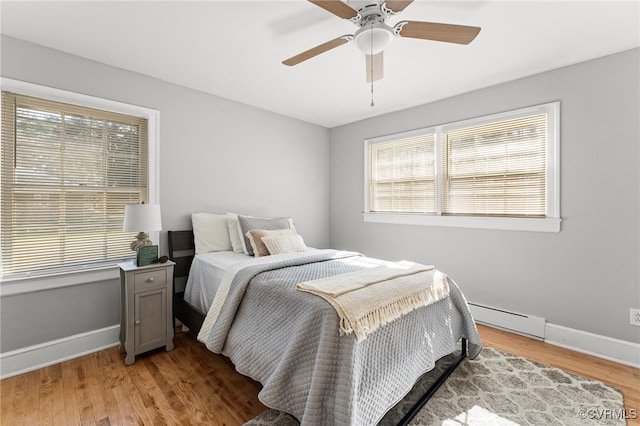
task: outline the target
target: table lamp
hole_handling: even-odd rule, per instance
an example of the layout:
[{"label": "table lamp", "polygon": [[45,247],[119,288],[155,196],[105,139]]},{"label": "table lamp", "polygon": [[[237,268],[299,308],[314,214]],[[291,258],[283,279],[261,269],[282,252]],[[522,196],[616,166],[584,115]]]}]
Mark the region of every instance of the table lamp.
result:
[{"label": "table lamp", "polygon": [[131,250],[136,251],[138,248],[152,245],[152,243],[148,238],[149,236],[147,232],[154,231],[159,231],[162,229],[161,220],[161,213],[159,204],[135,204],[125,205],[123,228],[123,232],[133,232],[138,231],[136,238],[130,245]]}]

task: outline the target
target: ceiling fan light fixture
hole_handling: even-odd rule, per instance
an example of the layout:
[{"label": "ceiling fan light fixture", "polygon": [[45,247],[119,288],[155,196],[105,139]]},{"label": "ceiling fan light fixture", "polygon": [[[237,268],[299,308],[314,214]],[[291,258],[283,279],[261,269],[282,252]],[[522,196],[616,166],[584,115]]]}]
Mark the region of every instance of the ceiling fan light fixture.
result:
[{"label": "ceiling fan light fixture", "polygon": [[384,24],[380,23],[375,23],[375,24],[363,26],[354,34],[354,40],[355,44],[362,53],[374,55],[384,50],[391,42],[394,36],[393,30]]}]

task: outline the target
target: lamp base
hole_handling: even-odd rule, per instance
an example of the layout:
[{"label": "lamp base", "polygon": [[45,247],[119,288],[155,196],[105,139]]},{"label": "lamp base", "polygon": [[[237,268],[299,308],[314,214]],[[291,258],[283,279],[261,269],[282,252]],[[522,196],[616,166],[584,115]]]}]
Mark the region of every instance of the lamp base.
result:
[{"label": "lamp base", "polygon": [[138,248],[142,247],[151,246],[152,242],[148,239],[148,234],[144,232],[139,232],[136,236],[136,240],[135,240],[131,243],[130,247],[132,251],[137,251]]}]

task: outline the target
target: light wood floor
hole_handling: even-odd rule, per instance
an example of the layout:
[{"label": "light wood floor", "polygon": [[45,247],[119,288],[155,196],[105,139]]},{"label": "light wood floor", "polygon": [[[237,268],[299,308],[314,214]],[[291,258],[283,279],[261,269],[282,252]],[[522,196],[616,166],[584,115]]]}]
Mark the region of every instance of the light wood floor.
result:
[{"label": "light wood floor", "polygon": [[[109,349],[0,381],[0,425],[139,425],[187,425],[191,424],[212,425],[238,425],[254,417],[266,408],[256,399],[260,385],[237,373],[227,359],[210,352],[185,333],[176,333],[175,349],[170,352],[159,350],[138,356],[134,365],[126,367],[117,347]],[[489,346],[613,385],[623,391],[627,410],[640,410],[640,370],[556,347],[537,341],[479,325],[479,330],[485,346]],[[628,425],[640,425],[640,421],[630,420]]]}]

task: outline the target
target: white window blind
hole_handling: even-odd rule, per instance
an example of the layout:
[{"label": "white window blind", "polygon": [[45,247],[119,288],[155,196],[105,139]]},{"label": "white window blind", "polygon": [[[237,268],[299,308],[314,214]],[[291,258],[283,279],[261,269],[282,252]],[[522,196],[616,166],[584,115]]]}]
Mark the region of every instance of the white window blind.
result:
[{"label": "white window blind", "polygon": [[443,136],[443,214],[462,215],[477,215],[519,217],[545,217],[546,207],[546,162],[547,114],[539,114],[507,120],[445,132]]},{"label": "white window blind", "polygon": [[129,245],[135,234],[121,232],[125,204],[148,202],[148,162],[147,119],[4,92],[2,96],[1,193],[2,197],[0,238],[2,278],[34,273],[46,273],[53,270],[83,269],[90,265],[116,261],[132,255]]},{"label": "white window blind", "polygon": [[371,222],[512,230],[555,232],[560,231],[560,196],[559,101],[511,111],[365,140],[365,194],[364,221]]},{"label": "white window blind", "polygon": [[371,143],[369,152],[370,170],[369,185],[369,211],[374,212],[431,213],[436,212],[436,187],[435,140],[433,132],[390,141]]}]

